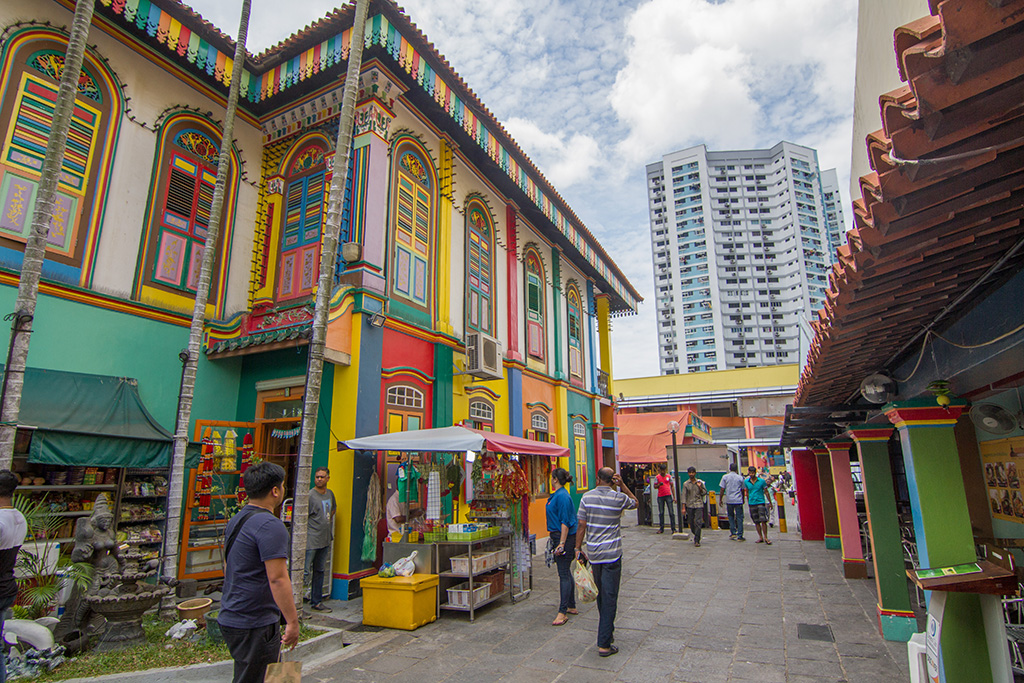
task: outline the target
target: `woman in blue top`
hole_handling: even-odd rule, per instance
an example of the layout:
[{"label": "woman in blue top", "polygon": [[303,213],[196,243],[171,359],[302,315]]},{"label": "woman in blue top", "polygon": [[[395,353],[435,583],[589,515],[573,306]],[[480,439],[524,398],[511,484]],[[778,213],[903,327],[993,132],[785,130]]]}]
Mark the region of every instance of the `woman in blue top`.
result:
[{"label": "woman in blue top", "polygon": [[559,575],[560,593],[559,611],[552,624],[559,627],[568,621],[567,614],[578,614],[575,603],[575,584],[571,575],[570,568],[573,553],[566,552],[565,548],[575,548],[575,540],[577,529],[577,520],[575,508],[567,488],[572,478],[564,468],[555,468],[552,472],[552,493],[547,500],[546,507],[547,528],[551,535],[551,543],[555,545],[554,556]]}]

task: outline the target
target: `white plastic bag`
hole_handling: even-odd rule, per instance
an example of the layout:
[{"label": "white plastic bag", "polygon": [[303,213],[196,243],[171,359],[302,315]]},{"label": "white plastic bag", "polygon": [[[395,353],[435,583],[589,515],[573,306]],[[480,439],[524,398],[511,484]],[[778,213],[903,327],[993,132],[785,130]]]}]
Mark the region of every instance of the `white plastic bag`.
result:
[{"label": "white plastic bag", "polygon": [[401,558],[394,563],[393,565],[396,575],[401,576],[412,576],[415,571],[414,559],[417,555],[417,551],[414,550],[409,556]]},{"label": "white plastic bag", "polygon": [[165,636],[175,639],[181,639],[197,628],[196,620],[190,619],[186,619],[172,625],[165,634]]},{"label": "white plastic bag", "polygon": [[576,586],[577,596],[582,602],[587,603],[596,600],[598,593],[598,589],[589,562],[573,560],[571,567],[571,572]]}]

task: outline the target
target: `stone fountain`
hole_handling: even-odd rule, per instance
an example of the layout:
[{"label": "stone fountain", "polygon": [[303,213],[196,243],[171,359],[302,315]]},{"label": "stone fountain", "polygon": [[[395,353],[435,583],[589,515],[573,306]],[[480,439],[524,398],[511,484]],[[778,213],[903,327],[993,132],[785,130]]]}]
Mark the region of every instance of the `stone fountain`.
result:
[{"label": "stone fountain", "polygon": [[145,634],[141,626],[142,615],[158,603],[170,590],[167,586],[139,583],[156,574],[156,568],[145,568],[140,566],[144,558],[142,554],[134,551],[120,555],[125,562],[125,568],[120,572],[109,573],[99,578],[98,584],[94,584],[95,589],[86,594],[84,598],[90,609],[105,618],[107,623],[95,651],[101,652],[126,648],[145,642]]},{"label": "stone fountain", "polygon": [[157,560],[145,561],[143,555],[135,550],[121,551],[114,534],[113,517],[105,494],[101,494],[96,500],[91,516],[79,518],[76,524],[75,545],[70,559],[75,562],[89,562],[94,568],[93,579],[89,588],[83,591],[74,589],[54,636],[61,642],[68,638],[84,642],[94,636],[99,636],[97,651],[107,651],[126,648],[146,641],[141,624],[142,615],[157,603],[169,591],[169,587],[140,583],[156,573]]}]

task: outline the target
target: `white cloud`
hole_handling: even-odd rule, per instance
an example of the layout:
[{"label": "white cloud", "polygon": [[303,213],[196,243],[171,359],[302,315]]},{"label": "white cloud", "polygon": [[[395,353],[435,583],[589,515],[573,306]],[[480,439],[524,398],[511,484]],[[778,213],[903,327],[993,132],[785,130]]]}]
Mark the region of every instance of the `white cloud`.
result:
[{"label": "white cloud", "polygon": [[601,153],[597,140],[589,135],[577,133],[571,135],[545,132],[533,121],[519,118],[512,118],[504,124],[506,129],[545,174],[548,180],[557,188],[565,188],[588,179],[601,160]]},{"label": "white cloud", "polygon": [[629,131],[619,149],[638,164],[687,145],[704,143],[717,150],[772,145],[784,138],[803,145],[840,111],[848,118],[852,100],[853,47],[855,39],[855,1],[829,2],[822,0],[733,0],[712,5],[704,0],[649,0],[638,8],[628,22],[627,65],[619,72],[609,100]]}]

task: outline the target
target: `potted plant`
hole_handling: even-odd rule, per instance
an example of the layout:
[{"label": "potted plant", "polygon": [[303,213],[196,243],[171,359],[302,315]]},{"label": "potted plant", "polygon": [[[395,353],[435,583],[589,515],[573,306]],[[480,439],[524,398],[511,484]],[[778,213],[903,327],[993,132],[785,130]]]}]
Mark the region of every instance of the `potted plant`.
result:
[{"label": "potted plant", "polygon": [[64,585],[67,581],[71,587],[85,590],[92,584],[93,568],[89,563],[73,562],[66,556],[60,554],[56,536],[66,519],[52,513],[45,499],[34,499],[15,494],[13,504],[26,518],[29,538],[35,540],[26,540],[19,553],[15,567],[15,575],[19,590],[17,602],[13,608],[15,617],[33,620],[47,615],[52,609]]}]

